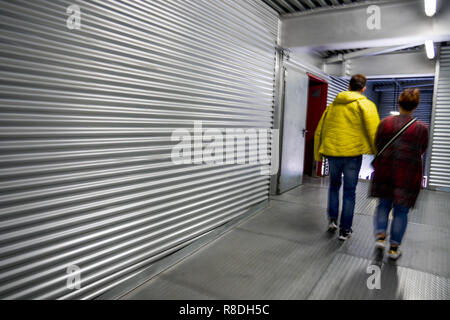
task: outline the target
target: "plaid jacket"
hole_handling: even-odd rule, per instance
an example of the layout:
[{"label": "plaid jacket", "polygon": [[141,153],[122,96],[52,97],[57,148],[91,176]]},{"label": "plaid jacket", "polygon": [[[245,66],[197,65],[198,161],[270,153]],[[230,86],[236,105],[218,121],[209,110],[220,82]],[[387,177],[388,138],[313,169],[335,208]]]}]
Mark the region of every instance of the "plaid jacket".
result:
[{"label": "plaid jacket", "polygon": [[[428,127],[420,121],[416,121],[390,146],[385,151],[374,163],[374,174],[371,186],[371,196],[375,197],[391,199],[396,204],[408,207],[414,207],[417,198],[420,191],[423,177],[423,167],[422,156],[426,150],[428,145]],[[404,114],[399,116],[391,116],[383,120],[380,124],[376,133],[375,144],[378,151],[405,125],[413,118]]]}]

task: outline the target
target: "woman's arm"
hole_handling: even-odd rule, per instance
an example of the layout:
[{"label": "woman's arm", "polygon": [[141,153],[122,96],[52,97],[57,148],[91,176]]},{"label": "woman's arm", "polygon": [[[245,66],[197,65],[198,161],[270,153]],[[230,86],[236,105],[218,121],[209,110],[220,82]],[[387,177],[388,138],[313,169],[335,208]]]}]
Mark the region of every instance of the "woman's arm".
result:
[{"label": "woman's arm", "polygon": [[424,154],[427,149],[429,140],[429,135],[428,128],[424,127],[423,128],[423,132],[421,136],[421,154]]}]

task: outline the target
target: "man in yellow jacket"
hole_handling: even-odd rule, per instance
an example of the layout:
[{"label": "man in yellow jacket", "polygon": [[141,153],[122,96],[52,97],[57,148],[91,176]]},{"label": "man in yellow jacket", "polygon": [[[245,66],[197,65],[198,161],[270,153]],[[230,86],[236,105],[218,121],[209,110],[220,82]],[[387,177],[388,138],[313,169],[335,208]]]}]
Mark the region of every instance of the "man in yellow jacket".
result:
[{"label": "man in yellow jacket", "polygon": [[376,131],[380,121],[376,105],[362,94],[366,89],[366,79],[364,75],[359,74],[353,76],[350,82],[349,91],[345,91],[338,94],[333,103],[329,105],[322,116],[315,133],[314,146],[314,152],[316,161],[322,161],[324,157],[328,159],[330,178],[328,201],[329,232],[334,232],[338,227],[337,223],[339,216],[339,192],[342,182],[342,174],[344,178],[343,206],[339,228],[339,240],[346,240],[351,235],[355,203],[355,193],[362,161],[362,154],[376,154],[374,142]]}]

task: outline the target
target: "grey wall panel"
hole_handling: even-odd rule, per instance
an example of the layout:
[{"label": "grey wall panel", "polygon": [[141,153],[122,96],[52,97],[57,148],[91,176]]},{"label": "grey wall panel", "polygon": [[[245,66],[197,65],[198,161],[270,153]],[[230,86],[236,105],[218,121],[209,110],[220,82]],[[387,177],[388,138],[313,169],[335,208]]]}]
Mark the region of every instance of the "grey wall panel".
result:
[{"label": "grey wall panel", "polygon": [[380,96],[378,92],[374,91],[374,86],[373,82],[369,80],[366,85],[366,90],[364,93],[365,96],[374,103],[377,107],[378,109],[380,101]]},{"label": "grey wall panel", "polygon": [[[1,64],[0,93],[0,209],[0,298],[51,299],[60,298],[83,299],[92,298],[132,276],[156,260],[184,246],[213,229],[248,211],[252,206],[268,198],[269,177],[261,174],[262,165],[247,163],[228,165],[176,165],[171,160],[171,150],[176,143],[170,139],[173,130],[183,128],[193,131],[194,121],[202,121],[203,128],[273,128],[275,48],[278,32],[278,15],[260,1],[226,1],[126,0],[120,1],[12,0],[1,2],[0,19]],[[81,29],[70,30],[66,24],[68,6],[78,4],[81,10]],[[81,288],[75,291],[67,287],[69,265],[81,267]],[[256,152],[255,146],[247,146],[247,158]]]},{"label": "grey wall panel", "polygon": [[431,142],[431,159],[429,173],[429,186],[432,188],[450,191],[450,47],[441,47],[438,75],[435,98],[436,100],[434,105],[433,118],[433,128]]},{"label": "grey wall panel", "polygon": [[338,77],[330,76],[331,80],[331,81],[328,82],[328,88],[327,105],[331,104],[339,93],[343,91],[347,91],[348,89],[349,83],[349,79]]},{"label": "grey wall panel", "polygon": [[[381,120],[391,115],[390,112],[393,111],[399,111],[398,102],[399,96],[401,92],[400,90],[394,90],[394,85],[391,90],[381,91],[380,96],[380,103],[378,107]],[[421,89],[421,94],[420,103],[413,115],[429,126],[431,119],[432,106],[433,90],[427,90]]]}]

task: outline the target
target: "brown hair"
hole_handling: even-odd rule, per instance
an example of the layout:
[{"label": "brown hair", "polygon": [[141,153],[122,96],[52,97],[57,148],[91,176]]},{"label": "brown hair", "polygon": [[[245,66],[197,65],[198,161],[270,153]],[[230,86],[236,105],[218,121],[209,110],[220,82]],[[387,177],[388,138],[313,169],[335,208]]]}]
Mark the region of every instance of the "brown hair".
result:
[{"label": "brown hair", "polygon": [[353,75],[350,81],[350,90],[353,91],[361,91],[366,85],[367,80],[365,76],[362,74],[355,74],[357,75]]},{"label": "brown hair", "polygon": [[404,90],[401,94],[399,98],[399,104],[403,109],[407,111],[411,111],[415,109],[418,105],[420,101],[420,90],[417,88],[409,88]]}]

